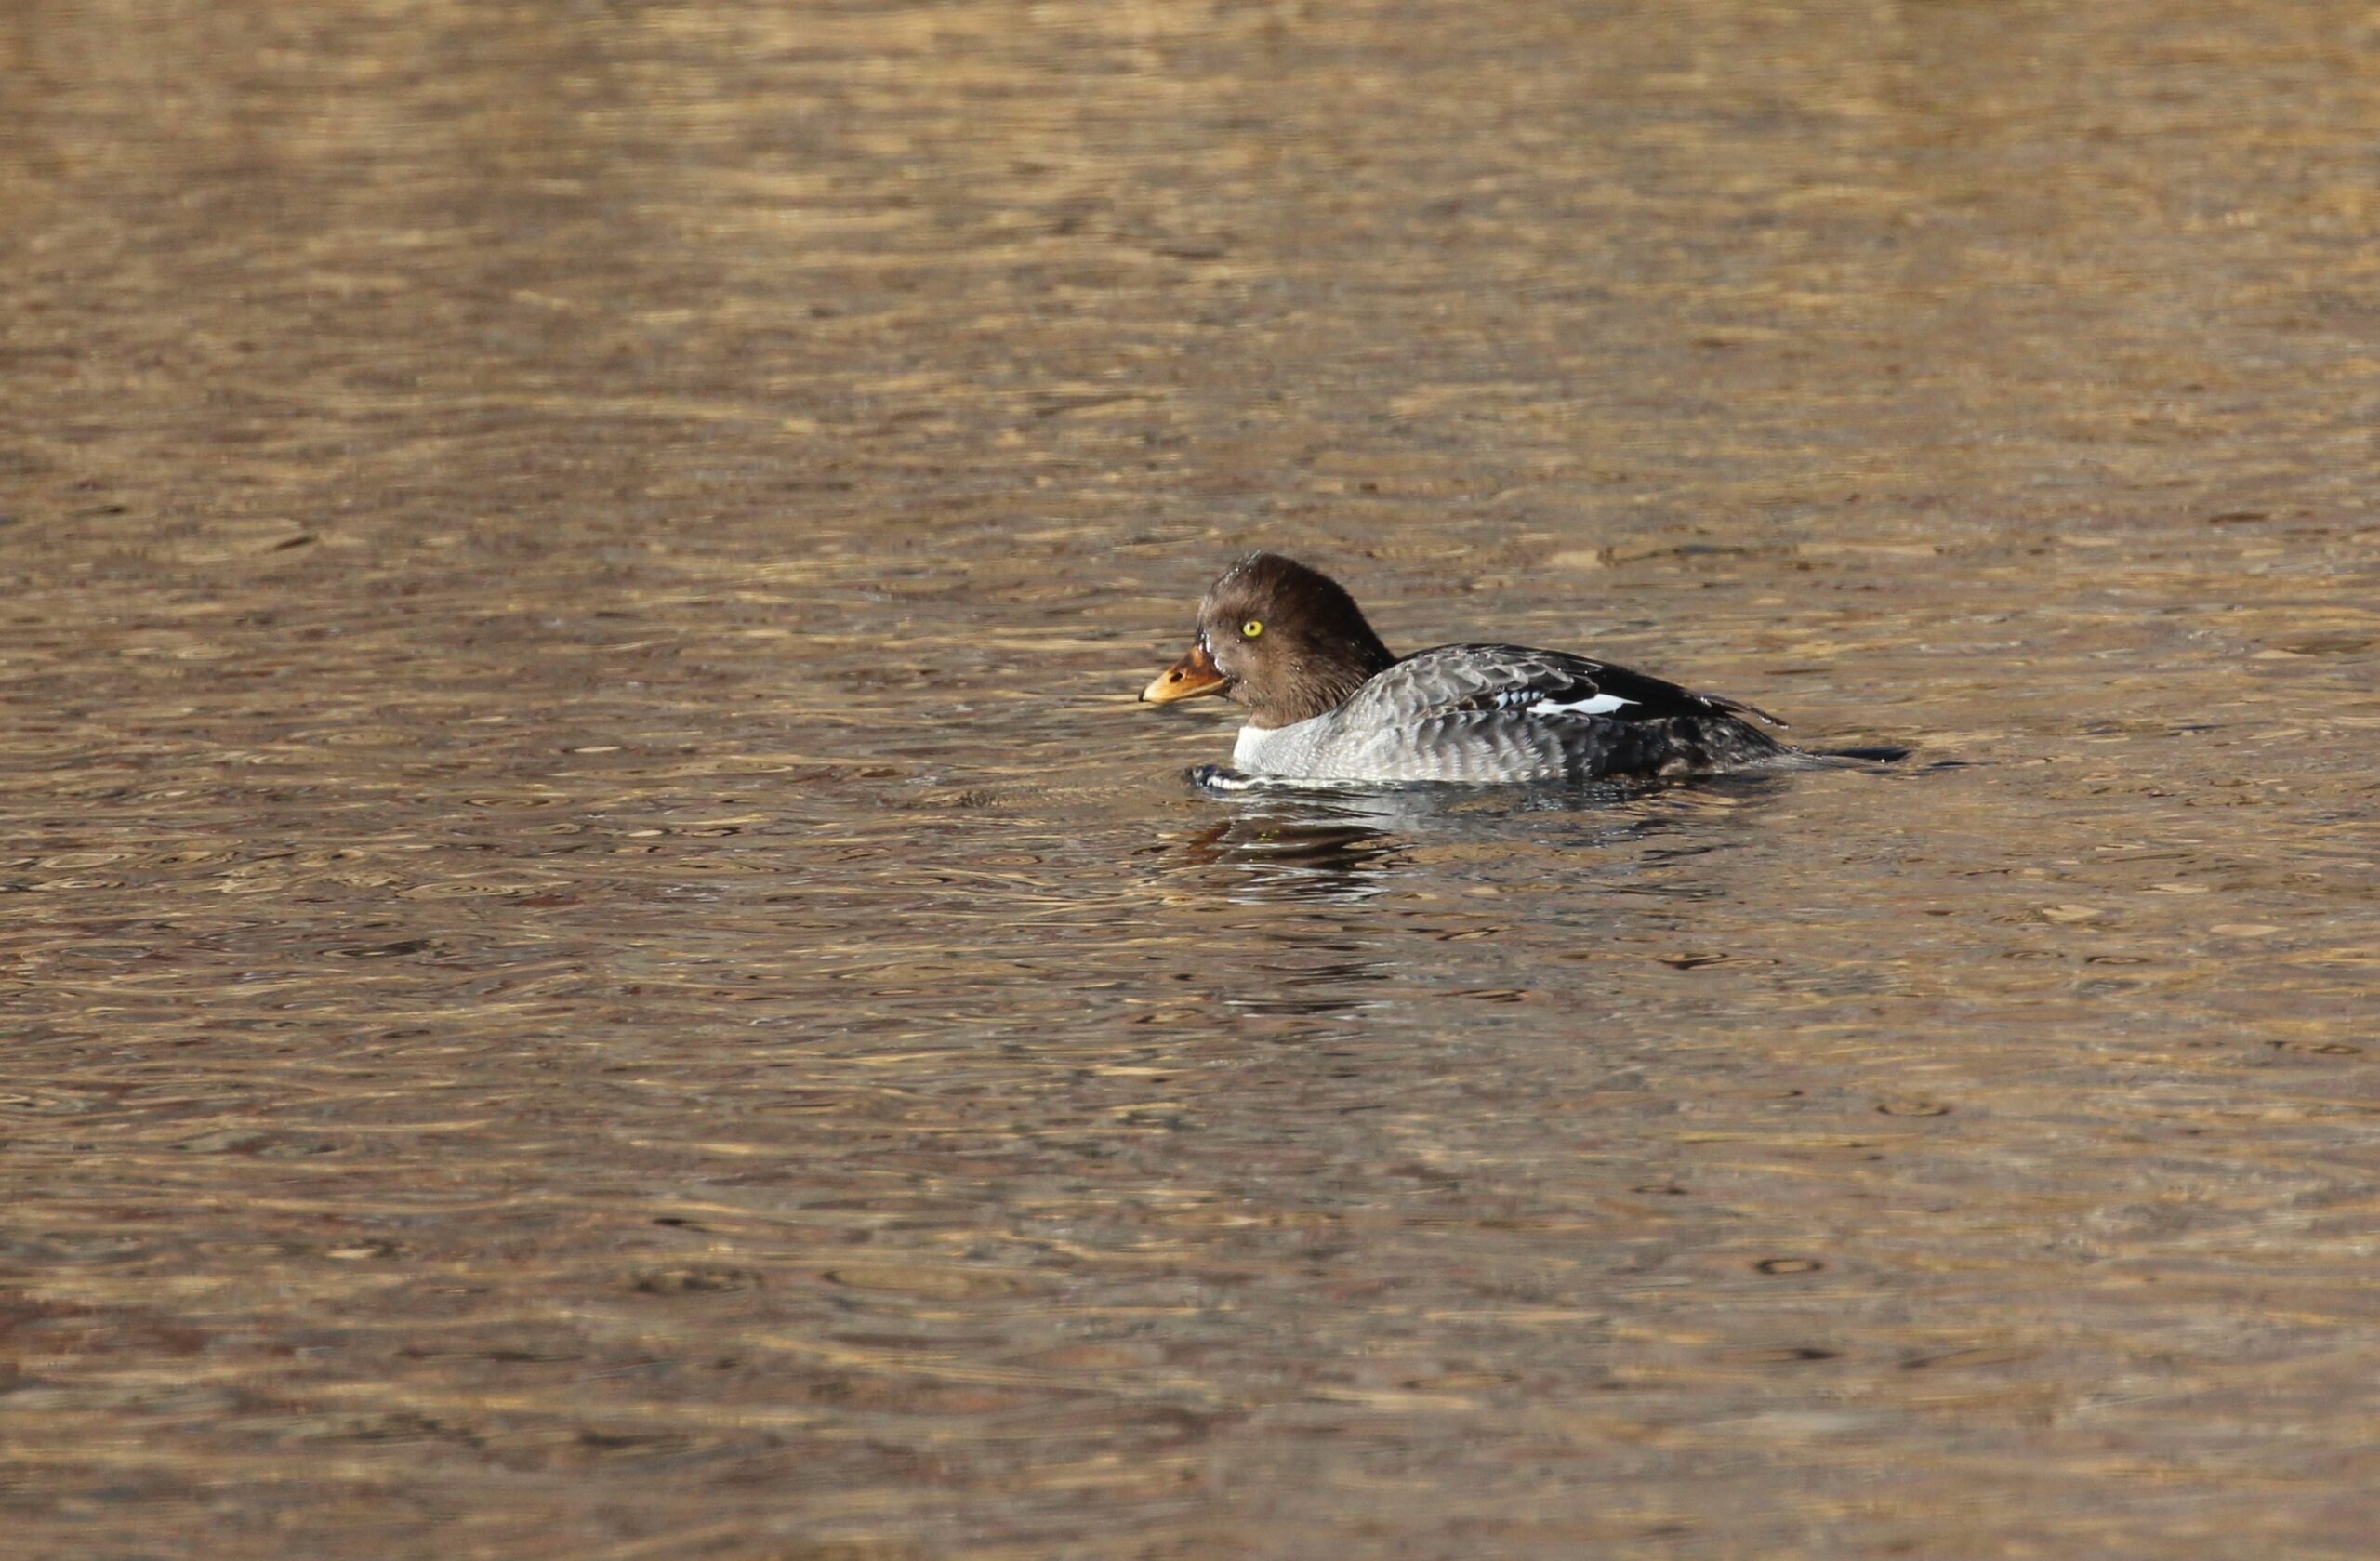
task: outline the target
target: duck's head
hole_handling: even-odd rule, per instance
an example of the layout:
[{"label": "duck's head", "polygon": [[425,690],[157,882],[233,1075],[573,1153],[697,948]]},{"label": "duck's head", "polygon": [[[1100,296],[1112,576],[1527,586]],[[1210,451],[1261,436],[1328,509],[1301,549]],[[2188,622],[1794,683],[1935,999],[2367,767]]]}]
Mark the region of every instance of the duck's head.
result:
[{"label": "duck's head", "polygon": [[1395,659],[1346,590],[1319,572],[1277,554],[1256,552],[1238,560],[1209,589],[1199,609],[1197,636],[1189,651],[1143,690],[1142,700],[1163,705],[1205,695],[1223,695],[1249,708],[1250,724],[1270,729],[1309,719],[1335,708]]}]

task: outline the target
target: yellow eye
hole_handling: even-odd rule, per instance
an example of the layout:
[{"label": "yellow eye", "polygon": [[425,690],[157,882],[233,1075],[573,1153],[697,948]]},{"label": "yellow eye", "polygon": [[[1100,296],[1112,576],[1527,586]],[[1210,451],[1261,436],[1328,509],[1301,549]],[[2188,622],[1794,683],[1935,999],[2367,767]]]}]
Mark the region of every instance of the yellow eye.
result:
[{"label": "yellow eye", "polygon": [[1254,639],[1264,630],[1262,621],[1251,618],[1243,623],[1240,630],[1244,637]]}]

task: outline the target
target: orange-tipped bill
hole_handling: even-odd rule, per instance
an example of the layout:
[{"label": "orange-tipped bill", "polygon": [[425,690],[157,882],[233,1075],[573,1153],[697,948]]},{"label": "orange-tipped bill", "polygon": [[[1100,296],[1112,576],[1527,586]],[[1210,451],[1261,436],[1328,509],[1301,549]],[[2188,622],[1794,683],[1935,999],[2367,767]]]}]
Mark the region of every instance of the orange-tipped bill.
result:
[{"label": "orange-tipped bill", "polygon": [[1170,703],[1201,695],[1222,694],[1228,681],[1217,668],[1204,643],[1197,643],[1144,688],[1140,696],[1142,701],[1161,704]]}]

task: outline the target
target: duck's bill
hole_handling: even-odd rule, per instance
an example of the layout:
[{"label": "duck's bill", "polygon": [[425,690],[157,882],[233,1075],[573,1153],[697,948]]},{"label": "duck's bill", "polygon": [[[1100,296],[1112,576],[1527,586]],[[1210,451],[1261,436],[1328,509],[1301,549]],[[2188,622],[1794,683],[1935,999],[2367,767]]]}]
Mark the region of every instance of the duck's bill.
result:
[{"label": "duck's bill", "polygon": [[1170,703],[1197,696],[1222,694],[1229,681],[1221,673],[1204,644],[1197,644],[1146,686],[1140,695],[1142,701],[1160,704]]}]

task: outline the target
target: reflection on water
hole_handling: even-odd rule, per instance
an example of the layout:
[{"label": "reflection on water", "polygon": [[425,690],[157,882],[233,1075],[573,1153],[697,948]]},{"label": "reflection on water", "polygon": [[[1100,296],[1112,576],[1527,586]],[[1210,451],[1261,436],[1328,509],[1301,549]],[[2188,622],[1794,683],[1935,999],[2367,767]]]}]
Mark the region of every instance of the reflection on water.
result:
[{"label": "reflection on water", "polygon": [[[2368,7],[1584,7],[1196,6],[186,6],[99,0],[0,19],[0,1421],[13,1554],[906,1560],[948,1556],[2360,1556],[2371,1548],[2375,889],[2371,762],[2380,561],[2371,457]],[[1779,709],[1812,746],[1912,741],[1909,765],[1619,794],[1205,795],[1180,777],[1230,747],[1219,719],[1131,705],[1221,562],[1261,543],[1329,566],[1399,645],[1492,637],[1589,650]]]},{"label": "reflection on water", "polygon": [[1302,899],[1355,904],[1380,893],[1398,859],[1398,844],[1385,830],[1364,823],[1337,822],[1337,810],[1316,808],[1310,816],[1232,818],[1158,848],[1170,870],[1228,866],[1227,893],[1238,900]]},{"label": "reflection on water", "polygon": [[1220,820],[1156,849],[1166,872],[1223,868],[1189,881],[1241,901],[1303,900],[1355,904],[1382,893],[1415,844],[1488,848],[1504,845],[1527,853],[1580,853],[1592,861],[1563,860],[1562,872],[1604,893],[1696,893],[1692,875],[1675,871],[1692,859],[1726,848],[1703,827],[1725,820],[1726,832],[1756,825],[1759,801],[1791,784],[1782,776],[1729,776],[1686,788],[1664,784],[1545,787],[1460,787],[1426,785],[1364,787],[1279,787],[1218,794]]}]

